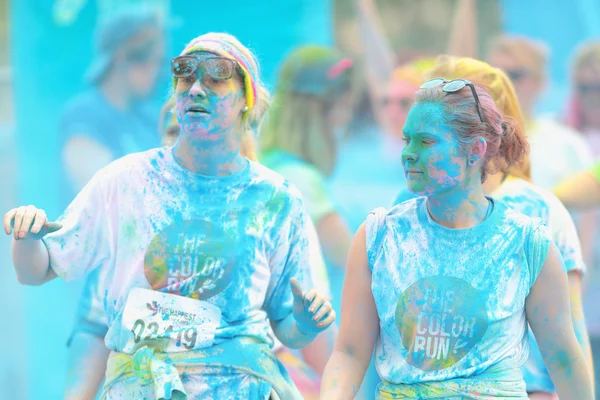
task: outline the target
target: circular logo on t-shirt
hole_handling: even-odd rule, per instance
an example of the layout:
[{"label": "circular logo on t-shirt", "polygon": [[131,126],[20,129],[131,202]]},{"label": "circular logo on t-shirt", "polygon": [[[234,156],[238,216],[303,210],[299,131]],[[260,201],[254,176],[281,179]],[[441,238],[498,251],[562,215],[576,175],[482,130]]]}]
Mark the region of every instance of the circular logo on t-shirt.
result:
[{"label": "circular logo on t-shirt", "polygon": [[396,324],[401,336],[403,345],[408,350],[407,363],[424,371],[435,371],[450,367],[466,356],[481,339],[489,327],[485,300],[467,281],[458,278],[443,276],[437,276],[422,279],[412,284],[400,297],[396,308],[395,317]]},{"label": "circular logo on t-shirt", "polygon": [[156,235],[151,242],[146,252],[144,262],[144,270],[146,278],[154,290],[162,290],[171,293],[203,300],[214,296],[224,290],[230,282],[232,269],[235,263],[235,243],[234,236],[229,234],[220,227],[208,221],[200,220],[191,220],[172,224]]}]

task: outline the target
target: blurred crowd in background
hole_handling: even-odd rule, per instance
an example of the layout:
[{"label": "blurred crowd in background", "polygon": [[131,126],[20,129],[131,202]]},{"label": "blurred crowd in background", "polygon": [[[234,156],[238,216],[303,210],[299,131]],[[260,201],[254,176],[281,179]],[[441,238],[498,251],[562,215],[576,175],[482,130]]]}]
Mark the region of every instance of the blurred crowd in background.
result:
[{"label": "blurred crowd in background", "polygon": [[[340,103],[327,151],[314,160],[326,183],[315,181],[315,187],[327,193],[302,193],[317,204],[310,212],[317,227],[328,206],[353,233],[371,208],[390,205],[405,183],[400,157],[404,121],[425,72],[439,54],[449,54],[477,58],[505,71],[514,84],[526,121],[531,150],[532,181],[550,191],[570,177],[593,167],[600,157],[600,3],[594,0],[315,0],[196,2],[161,0],[12,0],[0,0],[0,211],[31,203],[46,210],[51,220],[57,217],[95,172],[109,162],[123,155],[173,143],[179,133],[167,101],[172,91],[169,61],[192,38],[208,31],[232,33],[259,56],[263,79],[274,92],[283,62],[298,46],[315,45],[335,47],[353,67],[351,96]],[[66,373],[67,344],[83,282],[67,283],[57,280],[41,288],[19,286],[10,263],[10,237],[0,238],[0,336],[3,347],[0,358],[0,399],[61,399]],[[600,214],[596,206],[573,212],[588,268],[584,283],[585,312],[595,360],[600,358],[600,276]],[[330,271],[333,293],[339,293],[343,272],[335,268]],[[281,133],[264,128],[268,135],[258,141],[266,151]],[[335,265],[338,256],[319,232],[326,257]],[[332,242],[338,235],[337,219],[328,219]]]}]

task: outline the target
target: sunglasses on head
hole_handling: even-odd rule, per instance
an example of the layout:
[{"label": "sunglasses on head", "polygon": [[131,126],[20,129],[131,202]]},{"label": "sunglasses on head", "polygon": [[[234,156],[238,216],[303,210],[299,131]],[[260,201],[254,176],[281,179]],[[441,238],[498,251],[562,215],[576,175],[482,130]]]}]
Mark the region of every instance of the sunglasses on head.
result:
[{"label": "sunglasses on head", "polygon": [[228,58],[215,56],[216,57],[200,58],[193,56],[180,56],[172,59],[171,64],[171,69],[172,75],[176,78],[185,78],[195,76],[198,68],[202,68],[203,72],[215,80],[225,80],[229,79],[233,76],[233,72],[237,65],[236,61]]},{"label": "sunglasses on head", "polygon": [[473,95],[475,102],[477,112],[481,122],[483,123],[484,121],[482,114],[480,103],[475,87],[471,81],[463,79],[455,79],[449,81],[443,78],[434,78],[424,83],[419,87],[422,89],[426,89],[436,87],[442,84],[442,90],[447,93],[454,93],[459,91],[463,89],[464,87],[469,86]]}]

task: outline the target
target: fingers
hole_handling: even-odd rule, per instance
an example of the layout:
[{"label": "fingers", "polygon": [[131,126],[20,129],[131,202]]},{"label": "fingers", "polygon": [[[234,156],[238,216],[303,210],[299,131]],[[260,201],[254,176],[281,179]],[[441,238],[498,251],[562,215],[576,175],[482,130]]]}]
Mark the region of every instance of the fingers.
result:
[{"label": "fingers", "polygon": [[316,308],[317,312],[314,314],[313,319],[316,323],[320,321],[329,314],[332,310],[332,306],[330,302],[326,301],[324,301],[320,307],[321,308]]},{"label": "fingers", "polygon": [[[39,210],[33,206],[23,207],[24,211],[23,216],[21,220],[21,224],[18,230],[18,238],[24,239],[30,231],[33,222]],[[15,220],[15,235],[17,235],[17,225]],[[45,218],[45,213],[42,211],[44,214],[44,220]],[[17,216],[19,213],[17,211]]]},{"label": "fingers", "polygon": [[40,232],[47,221],[46,213],[42,210],[38,209],[34,206],[30,205],[31,206],[23,206],[11,210],[4,216],[4,228],[6,233],[9,234],[13,231],[14,239],[17,240],[26,238],[28,233],[36,234]]},{"label": "fingers", "polygon": [[317,324],[317,327],[321,329],[327,328],[329,326],[334,322],[336,318],[336,314],[334,310],[332,308],[329,313]]},{"label": "fingers", "polygon": [[12,230],[12,222],[14,217],[15,217],[17,210],[16,208],[13,208],[5,214],[4,219],[4,229],[6,234],[9,236]]},{"label": "fingers", "polygon": [[[310,305],[309,306],[308,311],[311,313],[315,313],[323,304],[326,300],[324,297],[317,295],[312,299],[312,301],[307,298],[306,299],[306,303]],[[310,292],[306,294],[308,295]]]},{"label": "fingers", "polygon": [[33,225],[31,228],[31,234],[35,234],[39,233],[44,226],[44,225],[47,221],[47,217],[44,211],[42,210],[37,210],[34,221]]},{"label": "fingers", "polygon": [[290,284],[293,295],[296,300],[302,299],[303,297],[303,291],[301,286],[297,279],[293,278],[290,278]]}]

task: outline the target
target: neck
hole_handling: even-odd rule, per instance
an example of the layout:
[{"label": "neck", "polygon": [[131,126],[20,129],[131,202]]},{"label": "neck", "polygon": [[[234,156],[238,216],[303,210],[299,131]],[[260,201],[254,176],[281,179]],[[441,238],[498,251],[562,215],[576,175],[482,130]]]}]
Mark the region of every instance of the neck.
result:
[{"label": "neck", "polygon": [[507,175],[507,173],[503,172],[499,172],[492,175],[488,175],[486,180],[483,184],[483,190],[486,195],[491,195],[501,186]]},{"label": "neck", "polygon": [[433,220],[443,226],[454,229],[461,229],[470,228],[477,225],[485,220],[488,212],[489,203],[484,194],[483,188],[480,184],[475,187],[467,190],[463,188],[458,188],[451,192],[429,196],[427,200],[428,211]]},{"label": "neck", "polygon": [[109,74],[102,82],[100,85],[100,91],[111,105],[118,110],[123,111],[129,109],[132,98],[128,94],[125,86],[116,74]]},{"label": "neck", "polygon": [[194,173],[209,176],[227,176],[242,171],[246,165],[246,161],[239,151],[239,145],[234,147],[222,142],[214,143],[208,143],[204,141],[195,140],[183,132],[173,149],[173,154],[176,160],[180,165]]}]

